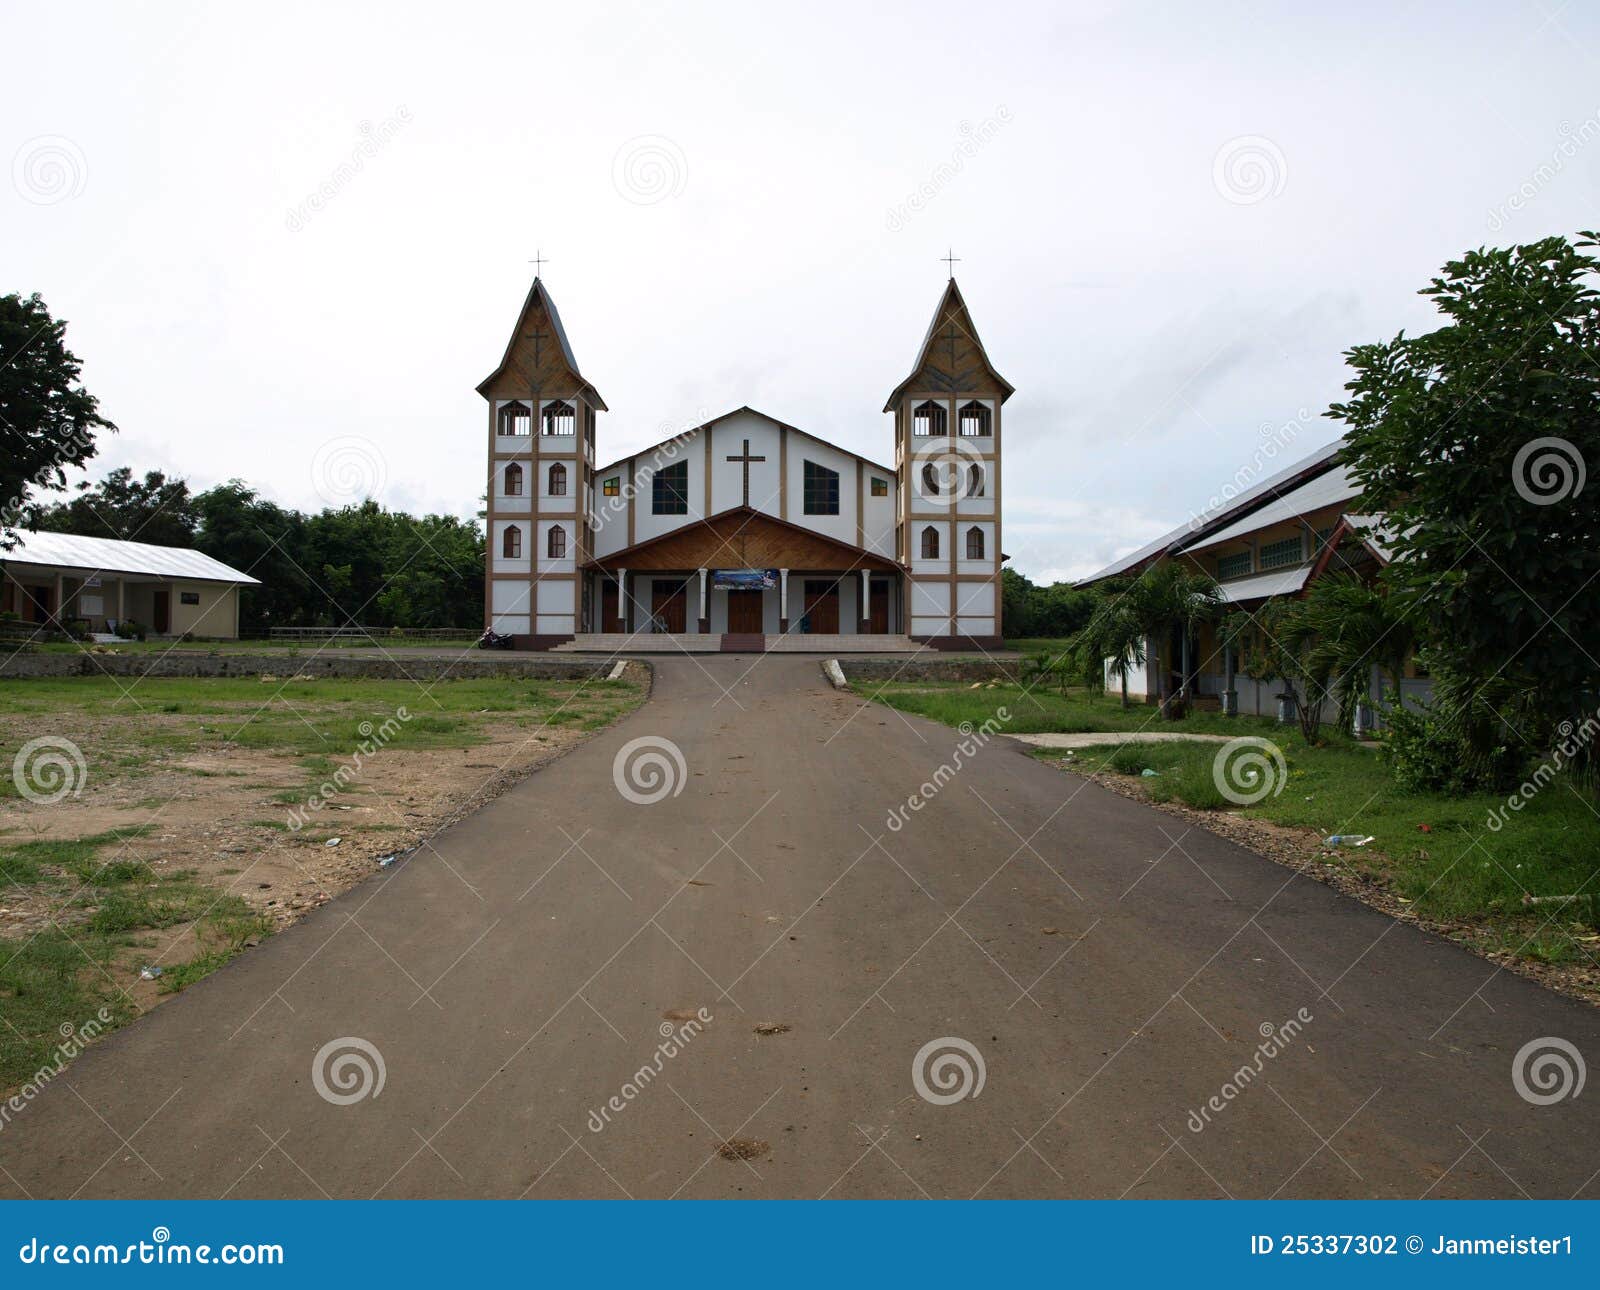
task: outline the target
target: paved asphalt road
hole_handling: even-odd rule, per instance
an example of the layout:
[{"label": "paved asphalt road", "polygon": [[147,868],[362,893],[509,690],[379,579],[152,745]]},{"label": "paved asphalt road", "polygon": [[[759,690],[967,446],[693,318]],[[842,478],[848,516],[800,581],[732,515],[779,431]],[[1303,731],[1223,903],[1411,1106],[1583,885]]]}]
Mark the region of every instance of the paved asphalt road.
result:
[{"label": "paved asphalt road", "polygon": [[[959,733],[827,690],[813,658],[656,659],[657,687],[645,707],[443,834],[405,866],[381,873],[85,1054],[0,1131],[0,1194],[46,1196],[1246,1196],[1599,1197],[1600,1088],[1542,1107],[1514,1088],[1512,1059],[1528,1041],[1553,1036],[1600,1060],[1600,1015],[1206,833],[1033,761],[1007,739],[991,740],[894,832],[886,818],[955,754]],[[613,784],[614,758],[639,738],[669,738],[684,757],[681,791],[652,804],[626,801]],[[912,1062],[928,1042],[954,1038],[971,1045],[985,1072],[981,1092],[940,1106],[917,1093]],[[312,1068],[325,1044],[356,1037],[382,1055],[382,1091],[339,1106],[319,1095]],[[658,1060],[664,1011],[703,1009],[713,1020]],[[722,1159],[713,1149],[730,1136],[771,1144],[757,1159]],[[1264,1031],[1309,1016],[1275,1056],[1257,1058]]]}]

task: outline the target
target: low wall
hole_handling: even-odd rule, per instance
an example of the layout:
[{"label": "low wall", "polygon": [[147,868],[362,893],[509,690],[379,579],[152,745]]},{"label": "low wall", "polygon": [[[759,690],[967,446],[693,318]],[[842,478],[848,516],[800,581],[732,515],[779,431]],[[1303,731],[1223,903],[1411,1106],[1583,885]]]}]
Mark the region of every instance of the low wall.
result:
[{"label": "low wall", "polygon": [[944,658],[918,658],[910,659],[853,655],[838,655],[837,661],[846,679],[852,681],[956,682],[960,681],[1019,680],[1022,663],[1020,659]]},{"label": "low wall", "polygon": [[400,652],[392,658],[215,653],[173,651],[165,654],[19,653],[0,660],[0,679],[19,679],[75,676],[158,677],[238,677],[270,675],[286,679],[294,677],[433,680],[526,677],[538,679],[598,679],[609,675],[615,660],[544,654],[530,658],[476,651],[456,657],[427,656],[411,658]]}]

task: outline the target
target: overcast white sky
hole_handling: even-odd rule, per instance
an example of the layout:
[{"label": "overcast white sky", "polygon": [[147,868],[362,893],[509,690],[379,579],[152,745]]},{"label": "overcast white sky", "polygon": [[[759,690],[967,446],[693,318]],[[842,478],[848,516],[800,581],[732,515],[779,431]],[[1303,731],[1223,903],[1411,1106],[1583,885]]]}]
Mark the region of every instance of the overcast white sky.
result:
[{"label": "overcast white sky", "polygon": [[1600,225],[1600,18],[1586,3],[1110,6],[1106,4],[504,5],[44,5],[3,0],[7,71],[0,89],[0,145],[11,171],[0,191],[0,291],[39,291],[68,329],[88,385],[122,433],[105,439],[93,474],[115,465],[180,472],[199,488],[237,475],[284,504],[320,508],[330,462],[354,437],[377,446],[355,465],[388,506],[472,514],[483,486],[485,417],[474,387],[498,362],[539,250],[582,369],[609,402],[598,449],[605,460],[744,403],[881,460],[893,452],[884,396],[906,374],[943,285],[946,245],[990,355],[1017,390],[1006,409],[1005,550],[1036,581],[1081,575],[1182,521],[1299,418],[1275,465],[1329,443],[1338,429],[1318,415],[1341,390],[1345,347],[1432,325],[1416,289],[1460,250]]}]

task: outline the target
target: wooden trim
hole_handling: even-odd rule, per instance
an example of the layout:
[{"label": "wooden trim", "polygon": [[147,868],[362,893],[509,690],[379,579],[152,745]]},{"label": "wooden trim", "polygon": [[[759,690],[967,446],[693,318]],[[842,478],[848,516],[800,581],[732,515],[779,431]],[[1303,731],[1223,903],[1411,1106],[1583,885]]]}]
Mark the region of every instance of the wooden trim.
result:
[{"label": "wooden trim", "polygon": [[635,457],[629,457],[626,483],[627,519],[627,549],[636,545],[635,529],[635,507],[638,491]]},{"label": "wooden trim", "polygon": [[701,518],[709,517],[713,512],[713,502],[712,491],[713,485],[712,426],[708,425],[702,431],[704,471],[704,490],[702,502]]},{"label": "wooden trim", "polygon": [[856,464],[856,497],[855,501],[856,519],[856,545],[865,549],[864,519],[864,498],[865,478],[863,462],[858,458]]},{"label": "wooden trim", "polygon": [[787,521],[788,477],[787,467],[788,451],[788,426],[779,424],[779,518]]}]

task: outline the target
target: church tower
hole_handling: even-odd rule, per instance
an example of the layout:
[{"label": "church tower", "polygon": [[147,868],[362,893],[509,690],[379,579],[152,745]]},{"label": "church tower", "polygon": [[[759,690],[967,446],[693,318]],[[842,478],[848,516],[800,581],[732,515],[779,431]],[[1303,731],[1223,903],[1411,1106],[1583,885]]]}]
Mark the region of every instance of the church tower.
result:
[{"label": "church tower", "polygon": [[488,459],[485,627],[514,637],[518,648],[541,649],[570,639],[583,628],[593,609],[585,601],[580,570],[590,558],[592,543],[590,513],[597,413],[607,409],[597,390],[581,375],[555,305],[542,281],[536,276],[498,368],[476,388],[488,404]]},{"label": "church tower", "polygon": [[897,557],[908,572],[903,610],[909,636],[941,648],[997,648],[1001,642],[1001,484],[1002,406],[1014,390],[991,364],[953,275],[941,298],[909,376],[892,391],[884,410],[895,416],[896,465],[899,473]]}]

